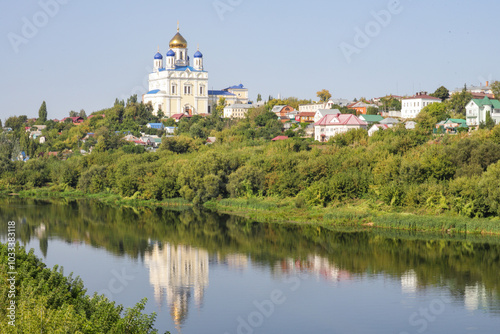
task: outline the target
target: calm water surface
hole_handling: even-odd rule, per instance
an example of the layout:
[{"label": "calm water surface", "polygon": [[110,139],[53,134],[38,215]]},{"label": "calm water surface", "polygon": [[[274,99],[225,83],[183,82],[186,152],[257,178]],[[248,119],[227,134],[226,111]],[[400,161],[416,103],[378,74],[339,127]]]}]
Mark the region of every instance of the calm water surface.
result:
[{"label": "calm water surface", "polygon": [[[102,293],[125,307],[131,307],[144,297],[148,298],[146,313],[157,312],[156,328],[174,333],[395,333],[500,333],[500,240],[494,238],[429,235],[412,235],[407,233],[362,231],[340,232],[317,227],[254,223],[240,218],[193,210],[177,211],[161,209],[142,210],[109,207],[94,201],[47,201],[0,199],[0,221],[16,220],[18,240],[50,266],[63,265],[65,274],[73,273],[82,278],[89,293]],[[0,234],[0,240],[5,241],[6,227]]]}]

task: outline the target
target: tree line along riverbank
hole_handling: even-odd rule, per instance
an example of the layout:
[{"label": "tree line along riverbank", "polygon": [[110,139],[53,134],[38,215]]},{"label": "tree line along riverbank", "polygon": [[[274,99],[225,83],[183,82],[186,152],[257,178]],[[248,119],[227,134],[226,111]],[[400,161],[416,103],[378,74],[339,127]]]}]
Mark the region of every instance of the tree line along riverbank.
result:
[{"label": "tree line along riverbank", "polygon": [[[344,216],[335,217],[335,212],[346,212],[347,217],[353,213],[360,214],[363,224],[385,227],[416,229],[427,229],[418,215],[434,216],[440,222],[429,228],[433,230],[497,233],[500,213],[500,125],[490,130],[480,130],[454,136],[433,136],[425,132],[398,127],[389,131],[378,131],[370,138],[364,131],[352,131],[335,137],[329,143],[319,144],[300,139],[276,142],[246,137],[239,128],[222,130],[215,145],[206,145],[201,141],[184,136],[165,139],[159,150],[154,153],[126,153],[121,147],[85,155],[75,154],[66,160],[48,157],[19,162],[2,159],[0,166],[0,190],[4,193],[18,193],[40,189],[52,194],[76,193],[88,196],[117,196],[123,201],[138,201],[165,202],[180,198],[185,202],[234,212],[243,210],[256,218],[304,222],[308,221],[331,222],[346,220]],[[397,214],[410,213],[403,222]]]}]

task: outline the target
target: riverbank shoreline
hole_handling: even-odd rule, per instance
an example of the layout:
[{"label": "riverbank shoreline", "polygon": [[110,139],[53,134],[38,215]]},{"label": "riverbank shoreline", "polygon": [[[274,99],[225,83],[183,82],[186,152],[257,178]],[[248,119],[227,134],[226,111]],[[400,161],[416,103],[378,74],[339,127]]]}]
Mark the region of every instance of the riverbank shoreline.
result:
[{"label": "riverbank shoreline", "polygon": [[[204,204],[203,208],[222,214],[230,214],[263,223],[283,223],[316,225],[331,228],[347,228],[372,229],[376,230],[381,229],[433,233],[479,235],[500,236],[500,218],[469,218],[448,213],[436,215],[431,215],[420,212],[395,212],[386,207],[382,207],[377,203],[359,200],[327,207],[307,207],[292,198],[258,198],[247,198],[212,200]],[[54,199],[58,198],[75,199],[93,199],[109,205],[132,207],[164,207],[180,209],[186,209],[194,207],[192,203],[180,198],[159,201],[155,200],[145,200],[133,197],[125,198],[115,194],[104,193],[96,194],[87,194],[74,190],[61,192],[48,189],[37,189],[15,193],[4,193],[0,194],[22,198],[39,199]]]}]

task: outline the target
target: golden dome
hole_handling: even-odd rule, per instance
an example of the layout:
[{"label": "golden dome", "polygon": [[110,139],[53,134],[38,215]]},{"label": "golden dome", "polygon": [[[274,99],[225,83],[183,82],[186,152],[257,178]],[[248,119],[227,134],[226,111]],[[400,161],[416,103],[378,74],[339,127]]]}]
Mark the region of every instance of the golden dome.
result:
[{"label": "golden dome", "polygon": [[187,42],[184,38],[179,32],[179,27],[177,30],[177,34],[173,37],[169,44],[170,48],[187,48]]}]

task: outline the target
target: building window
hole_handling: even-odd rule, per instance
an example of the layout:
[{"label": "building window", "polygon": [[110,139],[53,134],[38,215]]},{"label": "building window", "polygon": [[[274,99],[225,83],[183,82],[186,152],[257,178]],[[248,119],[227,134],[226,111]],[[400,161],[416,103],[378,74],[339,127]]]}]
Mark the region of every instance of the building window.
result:
[{"label": "building window", "polygon": [[204,87],[202,86],[200,86],[200,95],[204,95]]},{"label": "building window", "polygon": [[184,87],[184,94],[187,95],[191,95],[191,86],[187,85],[185,86]]},{"label": "building window", "polygon": [[172,85],[172,95],[175,95],[176,93],[176,86],[174,85]]}]

